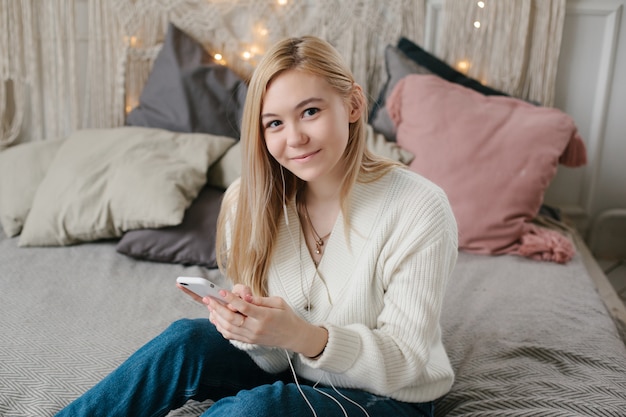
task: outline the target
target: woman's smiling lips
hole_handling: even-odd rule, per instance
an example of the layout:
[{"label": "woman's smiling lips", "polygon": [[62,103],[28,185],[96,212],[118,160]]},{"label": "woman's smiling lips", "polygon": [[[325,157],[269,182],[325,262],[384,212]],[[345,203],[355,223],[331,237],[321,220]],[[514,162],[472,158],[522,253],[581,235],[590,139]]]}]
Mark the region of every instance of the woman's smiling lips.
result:
[{"label": "woman's smiling lips", "polygon": [[321,150],[317,150],[315,151],[297,156],[292,158],[291,159],[297,162],[306,162],[309,160]]}]

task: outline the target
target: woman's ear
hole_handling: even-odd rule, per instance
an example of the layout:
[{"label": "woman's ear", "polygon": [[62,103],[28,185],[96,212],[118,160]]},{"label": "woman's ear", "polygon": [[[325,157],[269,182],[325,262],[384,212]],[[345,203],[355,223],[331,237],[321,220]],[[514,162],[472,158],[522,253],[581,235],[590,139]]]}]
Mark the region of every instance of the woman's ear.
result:
[{"label": "woman's ear", "polygon": [[356,122],[362,115],[363,110],[365,104],[363,91],[360,85],[354,82],[350,100],[349,113],[349,122],[352,123]]}]

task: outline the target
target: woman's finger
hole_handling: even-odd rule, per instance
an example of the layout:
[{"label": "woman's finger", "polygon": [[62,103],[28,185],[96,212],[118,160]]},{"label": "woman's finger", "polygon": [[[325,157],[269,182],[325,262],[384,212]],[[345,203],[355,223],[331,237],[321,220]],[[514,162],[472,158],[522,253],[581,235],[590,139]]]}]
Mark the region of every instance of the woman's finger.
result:
[{"label": "woman's finger", "polygon": [[232,290],[233,294],[234,294],[247,301],[251,299],[253,294],[251,288],[242,284],[235,284]]},{"label": "woman's finger", "polygon": [[247,325],[247,319],[244,315],[237,313],[233,313],[226,309],[225,311],[227,315],[222,315],[216,311],[210,312],[210,319],[217,329],[226,339],[230,340],[249,341],[244,335],[248,332]]}]

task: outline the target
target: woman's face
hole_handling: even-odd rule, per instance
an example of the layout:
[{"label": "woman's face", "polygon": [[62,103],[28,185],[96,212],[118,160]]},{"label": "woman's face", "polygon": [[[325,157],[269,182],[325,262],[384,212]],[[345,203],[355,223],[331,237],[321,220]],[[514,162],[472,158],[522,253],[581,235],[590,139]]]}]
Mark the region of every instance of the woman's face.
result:
[{"label": "woman's face", "polygon": [[321,181],[328,182],[342,181],[343,176],[343,155],[348,142],[349,132],[349,123],[356,121],[360,115],[360,109],[355,109],[349,104],[321,77],[296,70],[290,70],[281,74],[271,82],[266,92],[261,112],[261,125],[268,151],[280,164],[304,181],[311,182]]}]

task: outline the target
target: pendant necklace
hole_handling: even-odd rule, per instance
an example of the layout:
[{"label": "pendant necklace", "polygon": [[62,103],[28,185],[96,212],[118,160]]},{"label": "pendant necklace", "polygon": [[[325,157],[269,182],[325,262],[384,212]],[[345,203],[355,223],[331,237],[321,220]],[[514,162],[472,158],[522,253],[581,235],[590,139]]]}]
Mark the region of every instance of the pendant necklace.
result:
[{"label": "pendant necklace", "polygon": [[[323,254],[323,250],[324,242],[330,235],[332,231],[322,237],[317,232],[314,227],[311,220],[310,216],[308,212],[308,209],[305,203],[300,203],[301,210],[304,217],[313,235],[315,246],[315,251],[314,249],[315,254],[319,256],[320,260]],[[314,261],[317,268],[319,261]]]}]

